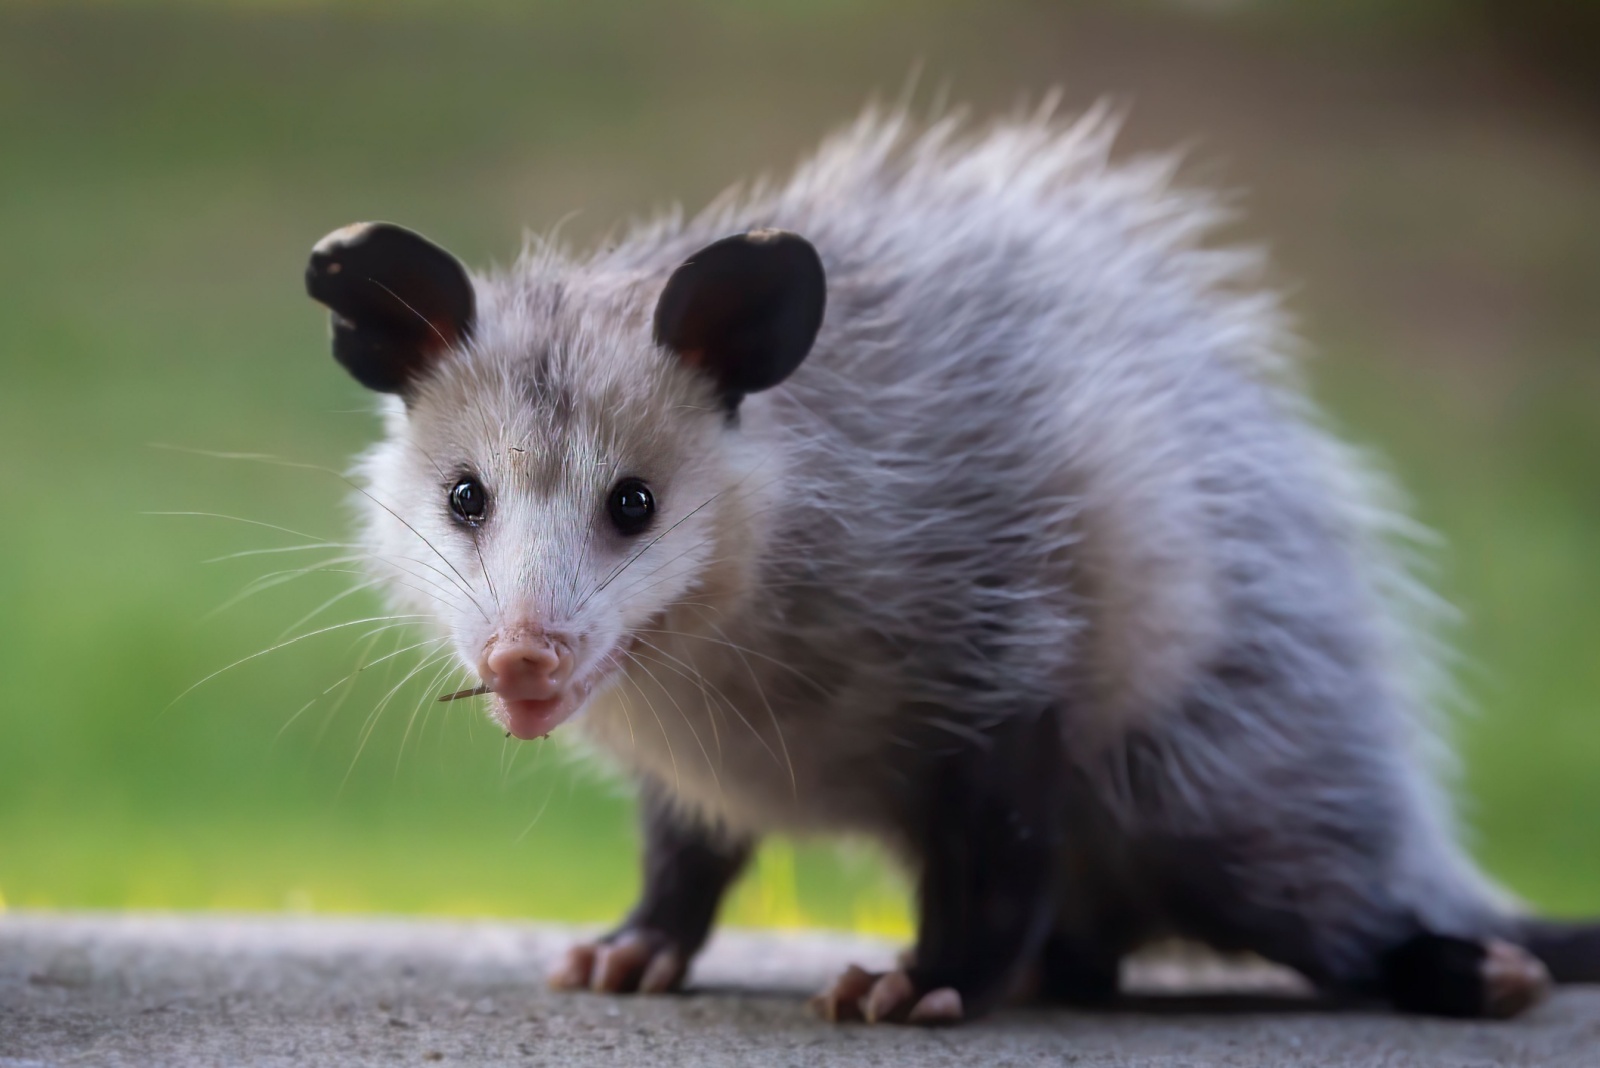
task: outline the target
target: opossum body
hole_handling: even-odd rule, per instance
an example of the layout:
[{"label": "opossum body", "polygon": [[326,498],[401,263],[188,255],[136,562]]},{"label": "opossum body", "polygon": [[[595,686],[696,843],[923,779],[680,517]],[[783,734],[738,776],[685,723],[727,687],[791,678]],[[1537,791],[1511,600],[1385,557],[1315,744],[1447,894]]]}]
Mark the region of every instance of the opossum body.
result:
[{"label": "opossum body", "polygon": [[677,987],[758,837],[766,832],[866,834],[904,860],[918,879],[919,935],[904,969],[878,977],[853,969],[818,1000],[826,1015],[937,1023],[985,1011],[1027,976],[1045,996],[1088,1001],[1113,995],[1119,960],[1150,939],[1177,935],[1287,963],[1328,990],[1385,997],[1411,1011],[1508,1016],[1535,1000],[1548,978],[1594,977],[1600,954],[1594,934],[1525,922],[1491,890],[1459,849],[1431,765],[1424,596],[1384,544],[1397,522],[1381,485],[1324,432],[1295,383],[1274,299],[1251,286],[1252,256],[1202,244],[1219,214],[1206,198],[1171,189],[1168,161],[1110,164],[1108,123],[1031,117],[968,134],[949,121],[918,131],[901,115],[869,115],[774,189],[726,197],[694,220],[665,219],[581,260],[539,244],[503,273],[475,277],[415,233],[368,223],[332,233],[313,252],[307,288],[334,312],[334,354],[364,385],[389,395],[386,438],[361,461],[369,555],[398,603],[431,616],[488,690],[497,722],[520,737],[542,736],[566,720],[639,784],[645,836],[643,900],[617,931],[565,960],[556,984],[621,992]]}]

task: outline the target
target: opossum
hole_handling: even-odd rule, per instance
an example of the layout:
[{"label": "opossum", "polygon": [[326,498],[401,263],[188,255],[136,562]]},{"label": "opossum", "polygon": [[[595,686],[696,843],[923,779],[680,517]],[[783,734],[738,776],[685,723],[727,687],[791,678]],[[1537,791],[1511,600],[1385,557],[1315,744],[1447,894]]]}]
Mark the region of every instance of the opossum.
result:
[{"label": "opossum", "polygon": [[1178,937],[1283,963],[1326,991],[1435,1015],[1511,1016],[1558,980],[1600,980],[1600,928],[1536,921],[1481,875],[1459,845],[1441,763],[1429,597],[1394,539],[1407,522],[1385,480],[1326,428],[1295,372],[1297,343],[1252,253],[1213,246],[1219,200],[1177,184],[1170,158],[1112,161],[1113,121],[1037,113],[975,126],[878,109],[835,137],[782,184],[729,193],[695,217],[665,216],[584,257],[536,240],[510,269],[477,276],[420,235],[388,223],[354,224],[316,244],[306,275],[309,294],[332,311],[334,356],[360,383],[384,396],[385,438],[359,461],[367,553],[396,602],[437,622],[509,735],[537,738],[566,723],[637,784],[644,842],[642,899],[613,933],[573,949],[550,978],[556,986],[624,993],[678,988],[711,929],[721,899],[763,834],[842,835],[876,839],[915,879],[919,929],[901,968],[879,975],[852,968],[814,1001],[827,1018],[940,1023],[982,1014],[1026,983],[1040,997],[1091,1003],[1115,996],[1122,958],[1152,940]]}]

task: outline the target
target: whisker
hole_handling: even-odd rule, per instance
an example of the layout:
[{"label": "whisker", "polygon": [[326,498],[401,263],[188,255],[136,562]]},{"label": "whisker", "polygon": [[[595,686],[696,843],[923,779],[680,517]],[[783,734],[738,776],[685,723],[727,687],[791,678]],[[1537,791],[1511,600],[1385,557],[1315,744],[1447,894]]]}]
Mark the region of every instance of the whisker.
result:
[{"label": "whisker", "polygon": [[318,606],[284,629],[275,640],[281,640],[312,621],[323,612],[354,595],[364,592],[376,585],[377,580],[370,580],[355,584],[324,601]]},{"label": "whisker", "polygon": [[[411,578],[428,583],[432,589],[432,593],[401,582],[394,583],[427,596],[436,596],[453,607],[464,607],[453,596],[462,590],[447,574],[428,561],[371,552],[360,545],[331,543],[330,547],[356,548],[356,553],[331,558],[306,568],[288,569],[270,572],[254,581],[237,599],[226,603],[225,608],[261,590],[252,588],[256,583],[264,583],[279,576],[296,577],[314,573],[340,573],[373,577],[370,571],[339,570],[328,565],[343,563],[359,563],[363,558],[384,564]],[[447,581],[449,585],[443,585],[428,576],[411,570],[406,564],[417,564],[428,568]],[[220,560],[235,558],[239,555],[258,555],[263,552],[278,551],[268,549],[216,558]],[[279,583],[273,582],[260,588],[269,588]]]},{"label": "whisker", "polygon": [[637,741],[631,713],[631,701],[627,700],[626,686],[617,686],[614,691],[622,701],[624,717],[629,730],[631,748],[637,749]]},{"label": "whisker", "polygon": [[266,454],[220,453],[159,444],[152,447],[216,458],[245,460],[293,469],[314,471],[337,479],[358,492],[391,516],[417,538],[449,567],[461,584],[460,589],[470,599],[487,622],[492,622],[487,613],[472,594],[470,584],[449,559],[411,524],[392,508],[348,476],[338,470],[322,465],[287,460]]},{"label": "whisker", "polygon": [[[711,543],[711,539],[708,538],[692,544],[681,551],[676,555],[658,563],[656,567],[642,576],[638,577],[635,584],[626,588],[625,595],[635,595],[652,589],[664,582],[669,580],[671,576],[664,577],[656,582],[641,586],[637,583],[642,582],[663,571],[667,567],[693,552],[698,551],[706,545]],[[593,592],[596,594],[606,587],[613,580],[631,565],[637,557],[651,546],[647,545],[634,558],[627,561],[615,572],[597,589]],[[716,563],[722,562],[727,557],[718,557],[702,563],[702,567],[708,567]],[[749,477],[747,474],[746,479],[741,479],[741,481],[722,493],[727,493],[737,489]],[[752,514],[759,515],[765,512],[776,510],[776,507]],[[664,532],[662,536],[671,532],[671,527],[669,530]],[[701,507],[710,502],[709,498]],[[578,605],[581,609],[582,604]],[[690,518],[685,516],[684,519]]]},{"label": "whisker", "polygon": [[593,591],[580,601],[575,611],[581,611],[591,598],[602,592],[621,574],[655,544],[722,495],[720,491],[708,498],[655,537],[626,560],[604,579]]},{"label": "whisker", "polygon": [[[779,720],[768,698],[757,674],[744,655],[743,651],[730,641],[729,645],[744,665],[773,725],[790,779],[793,796],[798,800],[798,784],[795,770]],[[724,640],[728,640],[725,633],[713,623],[708,623]]]},{"label": "whisker", "polygon": [[[638,634],[656,634],[688,638],[717,644],[740,651],[769,663],[776,667],[786,671],[802,682],[816,690],[819,695],[826,697],[831,695],[831,691],[808,675],[784,661],[746,646],[731,642],[721,637],[714,637],[689,631],[642,628],[631,633]],[[704,608],[709,606],[692,602],[674,602],[675,605],[681,605]]]},{"label": "whisker", "polygon": [[[696,672],[695,677],[701,684],[703,694],[707,686],[740,721],[768,754],[776,764],[783,762],[784,758],[775,750],[762,732],[756,728],[742,712],[738,705],[733,701],[719,688],[705,678],[703,673]],[[640,642],[664,656],[677,660],[658,646],[644,638],[638,638]]]},{"label": "whisker", "polygon": [[472,602],[487,623],[492,623],[491,618],[470,590],[470,584],[449,559],[442,554],[429,540],[396,512],[364,489],[349,479],[344,480],[386,511],[404,526],[445,563],[462,583],[461,590]]},{"label": "whisker", "polygon": [[222,519],[272,530],[301,538],[320,540],[316,535],[309,534],[269,522],[221,513],[205,511],[181,510],[152,510],[139,513],[146,516],[163,517],[198,517]]},{"label": "whisker", "polygon": [[368,276],[366,280],[384,291],[424,323],[435,334],[447,350],[455,347],[438,328],[434,323],[401,297],[392,289],[375,278]]},{"label": "whisker", "polygon": [[[403,647],[369,662],[367,658],[379,636],[375,633],[368,636],[368,644],[357,667],[301,706],[285,723],[279,730],[275,740],[283,735],[293,723],[319,700],[341,686],[353,682],[363,672],[369,668],[401,654],[441,642],[447,640],[442,638],[431,639]],[[350,692],[348,688],[333,708],[335,712]]]},{"label": "whisker", "polygon": [[[474,531],[472,539],[474,551],[477,557],[482,575],[498,612],[503,614],[504,610],[482,554],[480,541]],[[413,440],[409,443],[427,459],[442,481],[446,481],[448,477],[444,469],[432,455],[417,442]]]},{"label": "whisker", "polygon": [[447,649],[442,652],[424,659],[391,688],[366,717],[356,751],[340,785],[341,794],[373,734],[382,714],[397,693],[413,678],[452,654],[452,650]]},{"label": "whisker", "polygon": [[640,656],[630,651],[625,654],[642,668],[659,690],[667,696],[679,713],[680,717],[701,750],[711,774],[718,793],[721,794],[721,786],[716,763],[712,760],[692,722],[668,687],[662,686],[654,674]]},{"label": "whisker", "polygon": [[[552,798],[555,790],[555,785],[553,781],[546,791],[544,799],[534,816],[514,840],[512,844],[517,844],[523,841],[533,828],[540,821]],[[540,754],[548,747],[540,746],[535,749],[533,760],[536,765]]]},{"label": "whisker", "polygon": [[[295,722],[321,698],[340,686],[353,682],[365,665],[366,658],[370,656],[372,648],[377,642],[380,635],[372,634],[365,639],[366,645],[361,654],[361,661],[356,668],[306,702],[281,725],[273,741],[274,746]],[[335,708],[339,707],[348,696],[353,686],[348,686],[335,703]]]},{"label": "whisker", "polygon": [[[397,751],[394,773],[397,778],[406,747],[418,715],[426,708],[430,708],[427,695],[438,688],[440,681],[456,666],[453,657],[446,657],[426,685],[420,688],[420,694],[410,714]],[[422,740],[419,734],[419,747]]]},{"label": "whisker", "polygon": [[[343,708],[349,697],[357,691],[352,679],[351,685],[346,686],[335,701],[323,715],[314,739],[314,744],[320,747],[339,710]],[[391,632],[394,640],[390,653],[394,654],[400,651],[405,640],[405,631],[398,628]],[[394,666],[394,658],[387,653],[383,658],[365,667],[371,667],[383,662],[385,670],[385,686],[390,676],[389,669]],[[364,655],[370,655],[371,647],[383,636],[381,632],[370,632],[367,636],[370,640],[369,645]]]},{"label": "whisker", "polygon": [[639,695],[644,699],[647,709],[651,712],[657,723],[669,755],[669,760],[672,766],[675,790],[681,793],[681,778],[679,769],[668,732],[648,693],[642,690],[638,690]]},{"label": "whisker", "polygon": [[710,691],[715,691],[720,699],[731,708],[734,704],[693,665],[673,655],[654,643],[638,636],[640,632],[636,631],[632,634],[638,642],[671,662],[659,665],[668,668],[699,687],[707,712],[707,718],[713,733],[713,740],[718,752],[720,761],[722,750],[716,715]]},{"label": "whisker", "polygon": [[425,575],[418,575],[394,564],[401,573],[432,585],[432,591],[392,578],[376,578],[371,572],[328,566],[337,563],[357,562],[355,557],[331,558],[311,567],[270,572],[252,581],[240,592],[206,614],[204,618],[209,619],[261,592],[311,574],[342,574],[360,577],[369,581],[360,584],[361,589],[383,584],[389,584],[413,591],[425,597],[437,597],[445,603],[458,609],[464,607],[452,598],[453,590],[433,582]]},{"label": "whisker", "polygon": [[504,610],[482,554],[480,542],[475,533],[472,539],[473,548],[479,563],[480,568],[498,614],[504,616]]},{"label": "whisker", "polygon": [[416,649],[446,642],[450,639],[441,636],[429,639],[399,648],[363,666],[359,670],[365,670]]},{"label": "whisker", "polygon": [[347,562],[340,558],[334,558],[309,568],[287,569],[270,572],[247,582],[242,589],[200,617],[202,622],[211,620],[258,594],[293,581],[306,575],[329,570],[329,564]]},{"label": "whisker", "polygon": [[391,627],[405,626],[416,620],[428,618],[420,614],[405,614],[372,617],[335,624],[283,641],[233,662],[207,675],[186,689],[165,706],[163,713],[171,708],[198,687],[224,673],[243,664],[307,639],[348,627],[374,622],[393,621]]},{"label": "whisker", "polygon": [[207,565],[260,556],[275,555],[314,550],[348,548],[354,548],[351,544],[334,542],[317,542],[296,545],[260,548],[238,551],[205,559],[201,562]]}]

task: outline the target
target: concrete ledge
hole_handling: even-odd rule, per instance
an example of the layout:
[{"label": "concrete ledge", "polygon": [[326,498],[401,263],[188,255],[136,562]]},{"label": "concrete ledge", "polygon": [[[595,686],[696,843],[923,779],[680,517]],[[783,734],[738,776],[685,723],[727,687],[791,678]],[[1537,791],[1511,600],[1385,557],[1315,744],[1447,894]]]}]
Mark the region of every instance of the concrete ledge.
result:
[{"label": "concrete ledge", "polygon": [[1279,972],[1191,964],[1144,967],[1130,976],[1140,994],[1111,1012],[1011,1009],[980,1023],[946,1031],[826,1026],[807,1015],[802,1000],[848,961],[880,967],[892,959],[894,946],[841,936],[737,932],[721,934],[699,964],[688,996],[623,999],[548,993],[541,982],[545,969],[573,936],[571,929],[532,925],[399,920],[10,914],[0,916],[0,1068],[82,1065],[391,1065],[402,1064],[589,1065],[873,1065],[1278,1066],[1545,1065],[1600,1066],[1600,988],[1569,988],[1519,1021],[1487,1024],[1405,1019],[1374,1011],[1333,1009],[1308,1000]]}]

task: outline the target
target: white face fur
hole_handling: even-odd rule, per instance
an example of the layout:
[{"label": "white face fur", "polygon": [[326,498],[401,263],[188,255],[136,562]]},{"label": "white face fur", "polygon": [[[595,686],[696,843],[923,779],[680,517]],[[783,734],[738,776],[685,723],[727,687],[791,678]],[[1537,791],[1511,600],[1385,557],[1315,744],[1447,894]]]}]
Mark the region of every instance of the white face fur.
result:
[{"label": "white face fur", "polygon": [[485,321],[481,342],[444,364],[407,405],[391,402],[386,413],[387,437],[360,465],[371,496],[364,499],[365,540],[372,564],[405,610],[425,613],[450,639],[461,664],[489,686],[504,686],[485,665],[496,648],[543,637],[571,658],[558,672],[559,692],[533,706],[502,692],[491,702],[496,720],[519,736],[541,734],[572,716],[627,668],[631,634],[659,625],[669,608],[698,591],[713,563],[727,567],[729,523],[750,504],[749,492],[729,493],[744,476],[737,438],[707,382],[657,349],[618,337],[572,338],[562,350],[528,351],[542,343]]},{"label": "white face fur", "polygon": [[740,431],[733,415],[747,395],[772,387],[800,365],[821,326],[826,287],[820,257],[804,239],[772,230],[736,234],[698,250],[670,273],[543,261],[475,284],[451,255],[408,230],[382,223],[344,227],[318,242],[307,270],[307,292],[333,310],[333,354],[363,385],[399,397],[385,404],[386,437],[360,464],[365,545],[370,564],[400,607],[429,618],[493,697],[494,715],[509,732],[524,738],[544,735],[628,673],[634,637],[689,601],[714,613],[742,588],[760,544],[750,521],[777,480],[773,452]]}]

